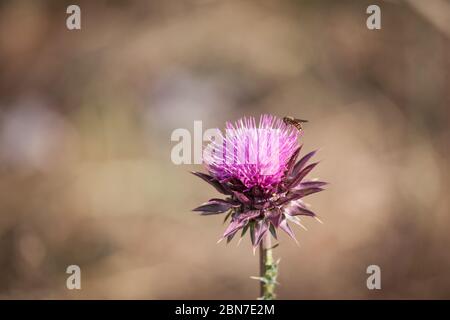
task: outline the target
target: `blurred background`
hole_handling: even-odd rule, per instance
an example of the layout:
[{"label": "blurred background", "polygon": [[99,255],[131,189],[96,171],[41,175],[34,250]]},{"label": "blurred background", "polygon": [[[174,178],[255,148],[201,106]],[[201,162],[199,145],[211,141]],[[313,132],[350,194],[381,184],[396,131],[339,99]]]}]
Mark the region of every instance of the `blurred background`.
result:
[{"label": "blurred background", "polygon": [[[203,120],[203,130],[223,126],[225,121],[264,113],[308,119],[302,152],[320,148],[318,159],[323,160],[313,175],[331,183],[327,191],[307,198],[324,223],[304,219],[308,231],[295,228],[300,247],[282,234],[275,256],[281,257],[279,299],[361,299],[450,298],[449,168],[450,112],[450,2],[445,0],[417,1],[298,1],[290,0],[80,1],[82,30],[69,31],[66,27],[66,9],[73,1],[0,1],[0,298],[77,299],[254,299],[259,295],[258,282],[248,277],[258,274],[258,257],[253,255],[248,238],[240,246],[216,244],[224,229],[221,216],[201,217],[189,211],[217,193],[188,171],[202,169],[200,165],[174,165],[170,159],[172,131],[183,127],[193,133],[193,120]],[[380,265],[382,289],[369,291],[366,286],[366,267],[372,264]],[[66,289],[66,267],[73,264],[81,266],[81,290]],[[366,9],[371,4],[380,5],[382,30],[368,30]]]}]

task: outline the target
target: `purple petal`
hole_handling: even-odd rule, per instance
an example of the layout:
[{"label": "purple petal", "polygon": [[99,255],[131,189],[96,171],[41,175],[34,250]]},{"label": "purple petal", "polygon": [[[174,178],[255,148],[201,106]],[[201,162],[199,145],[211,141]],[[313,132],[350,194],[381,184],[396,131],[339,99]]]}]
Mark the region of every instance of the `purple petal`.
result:
[{"label": "purple petal", "polygon": [[236,234],[238,230],[237,230],[231,234],[227,236],[227,244],[230,243]]},{"label": "purple petal", "polygon": [[239,214],[237,217],[240,221],[248,221],[252,219],[256,218],[261,214],[260,210],[250,210]]},{"label": "purple petal", "polygon": [[224,199],[212,198],[214,199],[210,199],[209,202],[215,202],[219,203],[228,204],[235,208],[237,208],[241,206],[241,203],[230,198]]},{"label": "purple petal", "polygon": [[287,165],[288,175],[289,176],[292,172],[294,168],[295,162],[296,161],[299,154],[301,150],[302,146],[301,144],[295,151],[291,157]]},{"label": "purple petal", "polygon": [[313,187],[314,188],[319,188],[324,186],[328,184],[327,182],[317,181],[305,181],[300,183],[297,188],[300,189],[309,188]]},{"label": "purple petal", "polygon": [[296,190],[293,190],[292,193],[299,196],[301,197],[296,197],[296,199],[299,199],[311,194],[319,192],[324,190],[323,188],[313,187],[312,188],[308,188]]},{"label": "purple petal", "polygon": [[289,184],[288,188],[291,188],[297,186],[308,173],[319,163],[317,162],[309,165],[299,172],[295,177]]},{"label": "purple petal", "polygon": [[246,222],[244,221],[234,220],[233,222],[232,220],[224,232],[223,237],[224,238],[225,238],[235,233],[240,229],[243,228]]},{"label": "purple petal", "polygon": [[227,211],[234,206],[233,205],[233,204],[221,199],[211,199],[211,200],[196,208],[192,210],[194,211],[201,212],[202,215],[207,215],[214,214],[223,213]]},{"label": "purple petal", "polygon": [[292,172],[293,177],[294,176],[298,174],[303,168],[312,156],[314,156],[317,151],[318,150],[315,150],[311,152],[302,157],[300,161],[296,163]]},{"label": "purple petal", "polygon": [[297,200],[303,197],[301,196],[303,195],[299,195],[294,193],[290,193],[290,194],[284,197],[279,199],[276,203],[277,207],[278,206],[284,205],[292,201]]},{"label": "purple petal", "polygon": [[310,188],[308,189],[293,189],[288,195],[283,198],[280,198],[275,204],[279,206],[284,205],[292,201],[298,200],[306,196],[314,193],[319,192],[325,190],[322,188]]},{"label": "purple petal", "polygon": [[223,194],[230,194],[221,184],[218,180],[211,176],[204,173],[192,171],[191,173],[198,177],[202,179],[211,185],[219,192]]},{"label": "purple petal", "polygon": [[267,214],[267,219],[271,222],[274,227],[278,228],[282,218],[282,213],[280,209],[276,208],[272,210]]},{"label": "purple petal", "polygon": [[224,233],[223,238],[227,237],[235,233],[240,229],[244,227],[248,224],[250,220],[259,216],[261,211],[257,210],[249,210],[238,215],[231,221],[229,226],[227,228]]},{"label": "purple petal", "polygon": [[233,191],[233,193],[238,200],[239,201],[244,204],[250,204],[251,202],[249,198],[242,193],[235,191]]},{"label": "purple petal", "polygon": [[284,231],[292,238],[297,242],[295,235],[288,224],[286,219],[283,219],[281,223],[280,224],[280,228]]},{"label": "purple petal", "polygon": [[[220,184],[226,188],[226,189],[233,190],[238,190],[240,191],[246,189],[245,185],[238,179],[234,178],[229,178],[225,179],[219,180]],[[232,194],[232,192],[229,193]]]},{"label": "purple petal", "polygon": [[303,215],[312,217],[316,216],[314,212],[308,209],[296,204],[297,205],[290,206],[284,210],[285,213],[291,216]]},{"label": "purple petal", "polygon": [[262,221],[261,221],[256,225],[255,230],[255,241],[253,245],[255,247],[257,247],[260,243],[267,232],[268,230],[268,225]]}]

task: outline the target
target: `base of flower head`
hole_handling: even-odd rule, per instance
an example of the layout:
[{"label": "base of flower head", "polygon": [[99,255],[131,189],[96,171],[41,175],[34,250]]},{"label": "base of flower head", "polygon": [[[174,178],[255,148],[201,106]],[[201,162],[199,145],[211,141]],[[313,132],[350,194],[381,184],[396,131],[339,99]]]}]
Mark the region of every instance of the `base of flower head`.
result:
[{"label": "base of flower head", "polygon": [[[300,221],[299,217],[295,215],[291,215],[278,208],[274,208],[269,210],[252,210],[244,212],[237,210],[232,210],[226,215],[225,222],[231,218],[231,220],[222,237],[219,242],[226,239],[228,244],[240,231],[240,238],[244,237],[247,232],[250,234],[250,237],[253,248],[256,248],[261,242],[264,237],[269,231],[274,239],[278,239],[277,230],[280,229],[287,233],[293,240],[297,242],[295,235],[288,222],[294,223],[304,228]],[[310,210],[311,216],[316,216]]]}]

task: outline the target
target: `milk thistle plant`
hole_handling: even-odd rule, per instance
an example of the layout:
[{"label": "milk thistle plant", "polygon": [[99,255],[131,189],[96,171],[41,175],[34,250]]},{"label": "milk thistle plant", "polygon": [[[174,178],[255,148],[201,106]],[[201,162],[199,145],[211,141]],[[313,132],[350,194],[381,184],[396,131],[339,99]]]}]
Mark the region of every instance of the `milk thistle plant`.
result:
[{"label": "milk thistle plant", "polygon": [[307,164],[317,151],[310,152],[297,161],[302,145],[298,142],[304,132],[272,115],[262,115],[257,126],[255,118],[243,118],[232,124],[227,121],[225,135],[221,132],[204,150],[203,161],[208,173],[191,172],[208,183],[226,197],[222,199],[214,198],[192,210],[204,215],[226,214],[224,222],[230,221],[220,240],[226,239],[229,243],[236,234],[240,233],[241,240],[248,231],[254,251],[259,247],[260,259],[260,277],[254,277],[260,281],[261,299],[274,300],[279,261],[273,261],[271,238],[277,239],[277,231],[282,230],[297,242],[289,222],[302,226],[299,216],[317,217],[301,199],[306,196],[323,190],[324,182],[313,180],[303,180],[318,163]]}]

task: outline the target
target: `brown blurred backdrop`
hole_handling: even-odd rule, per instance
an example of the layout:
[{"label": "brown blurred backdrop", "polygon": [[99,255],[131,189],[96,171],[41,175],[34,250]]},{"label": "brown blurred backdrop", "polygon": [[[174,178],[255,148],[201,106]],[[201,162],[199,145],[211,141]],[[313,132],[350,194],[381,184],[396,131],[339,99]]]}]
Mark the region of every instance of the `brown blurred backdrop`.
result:
[{"label": "brown blurred backdrop", "polygon": [[[275,256],[281,257],[279,294],[280,299],[383,298],[450,298],[449,169],[450,110],[449,77],[450,1],[440,0],[422,1],[252,1],[248,0],[130,1],[76,1],[81,8],[81,31],[69,31],[66,27],[66,8],[72,1],[18,1],[0,1],[0,299],[20,298],[219,299],[254,299],[258,294],[258,283],[248,277],[258,273],[258,257],[253,255],[247,238],[240,246],[216,244],[224,228],[221,217],[199,217],[189,210],[215,194],[214,190],[187,172],[202,169],[197,165],[174,165],[170,159],[172,130],[179,128],[193,129],[193,120],[203,120],[203,128],[223,127],[224,121],[264,113],[310,119],[304,138],[304,152],[321,148],[318,158],[323,160],[314,175],[332,183],[326,192],[308,199],[325,224],[304,220],[309,230],[294,229],[301,244],[300,248],[283,235]],[[366,286],[366,268],[373,263],[382,267],[382,290],[369,291]],[[66,290],[66,266],[74,264],[82,267],[82,290]],[[371,31],[366,28],[366,8],[370,3],[381,6],[382,30]]]}]

